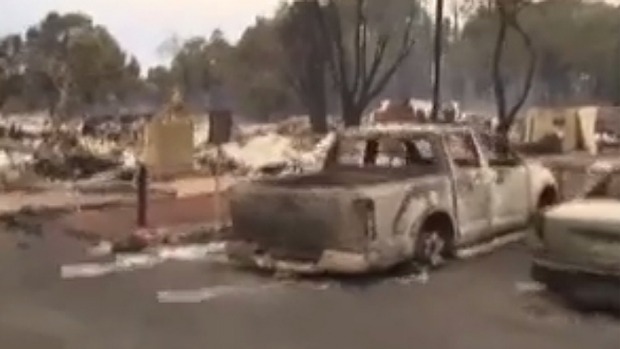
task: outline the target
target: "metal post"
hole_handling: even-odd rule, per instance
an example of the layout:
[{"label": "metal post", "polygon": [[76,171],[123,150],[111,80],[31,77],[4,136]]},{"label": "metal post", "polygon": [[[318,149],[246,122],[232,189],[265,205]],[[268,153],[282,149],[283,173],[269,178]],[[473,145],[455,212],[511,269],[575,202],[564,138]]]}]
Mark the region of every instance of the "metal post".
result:
[{"label": "metal post", "polygon": [[444,0],[436,0],[436,12],[434,42],[434,53],[433,76],[433,105],[431,119],[434,122],[439,121],[440,106],[441,98],[441,69],[442,57],[443,35],[443,14]]},{"label": "metal post", "polygon": [[221,193],[219,173],[220,171],[220,163],[222,159],[222,150],[220,145],[218,143],[217,148],[217,155],[214,168],[214,182],[215,187],[214,189],[215,193],[214,198],[214,209],[216,224],[217,228],[221,228],[223,225],[222,219],[221,204],[221,196],[220,198]]},{"label": "metal post", "polygon": [[148,172],[146,167],[144,164],[140,164],[138,168],[137,181],[137,193],[138,197],[137,212],[137,224],[139,228],[143,228],[147,227],[148,193]]}]

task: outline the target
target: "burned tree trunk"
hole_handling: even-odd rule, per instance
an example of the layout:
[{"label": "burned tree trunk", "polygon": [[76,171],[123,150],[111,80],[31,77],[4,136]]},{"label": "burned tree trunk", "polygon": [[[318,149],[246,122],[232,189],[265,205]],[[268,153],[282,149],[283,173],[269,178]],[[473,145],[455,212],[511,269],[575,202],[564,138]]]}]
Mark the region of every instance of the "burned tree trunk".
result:
[{"label": "burned tree trunk", "polygon": [[508,28],[507,21],[500,15],[498,17],[499,23],[499,27],[496,40],[495,45],[492,63],[492,75],[494,92],[497,106],[497,114],[500,122],[498,128],[499,133],[500,129],[506,125],[505,121],[506,117],[506,105],[505,86],[501,70],[501,64]]},{"label": "burned tree trunk", "polygon": [[[323,41],[328,45],[328,64],[331,77],[340,99],[343,120],[346,126],[358,126],[367,107],[381,93],[412,50],[415,41],[413,37],[414,23],[413,18],[416,8],[414,3],[405,23],[400,38],[394,40],[394,32],[384,32],[372,33],[369,29],[369,22],[365,12],[367,0],[355,0],[353,39],[351,45],[347,45],[344,38],[343,15],[335,0],[327,0],[323,6],[315,0],[320,9],[314,18],[320,27]],[[390,46],[396,40],[396,50],[395,58],[388,60],[387,53]],[[376,37],[373,41],[371,36]]]},{"label": "burned tree trunk", "polygon": [[0,40],[0,111],[4,106],[4,105],[11,96],[19,95],[23,86],[23,72],[21,69],[21,65],[23,58],[23,43],[21,38],[16,35],[11,35]]},{"label": "burned tree trunk", "polygon": [[13,75],[14,76],[2,77],[0,81],[0,111],[4,106],[9,99],[11,97],[19,94],[21,90],[23,83],[23,79],[21,76],[17,76]]},{"label": "burned tree trunk", "polygon": [[[519,21],[518,16],[521,9],[529,3],[527,0],[496,0],[496,11],[498,15],[499,25],[495,46],[492,67],[492,77],[497,106],[497,110],[499,121],[496,131],[499,137],[500,145],[501,149],[507,150],[509,142],[508,135],[511,128],[519,112],[525,103],[532,88],[536,66],[536,52],[529,34],[523,29]],[[521,39],[528,53],[529,57],[528,66],[521,91],[516,101],[512,107],[508,107],[505,84],[502,74],[501,67],[508,31],[510,29],[514,30]]]}]

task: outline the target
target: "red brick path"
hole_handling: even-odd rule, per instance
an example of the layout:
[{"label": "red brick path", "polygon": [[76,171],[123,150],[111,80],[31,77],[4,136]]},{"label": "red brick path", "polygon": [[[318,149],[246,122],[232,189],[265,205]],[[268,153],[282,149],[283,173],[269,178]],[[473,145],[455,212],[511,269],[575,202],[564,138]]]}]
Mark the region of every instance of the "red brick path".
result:
[{"label": "red brick path", "polygon": [[[64,217],[57,222],[60,226],[79,233],[88,237],[99,237],[109,240],[116,241],[128,237],[136,228],[136,204],[95,210],[77,212]],[[204,194],[192,197],[156,199],[150,201],[147,215],[149,227],[168,227],[215,222],[215,199],[213,194]],[[221,194],[221,208],[223,217],[228,217],[228,199],[226,194]]]}]

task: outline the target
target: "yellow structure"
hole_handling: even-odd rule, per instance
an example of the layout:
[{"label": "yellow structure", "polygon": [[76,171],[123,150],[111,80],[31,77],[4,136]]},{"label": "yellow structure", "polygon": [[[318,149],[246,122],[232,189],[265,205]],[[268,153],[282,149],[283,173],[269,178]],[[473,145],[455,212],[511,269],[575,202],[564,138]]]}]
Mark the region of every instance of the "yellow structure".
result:
[{"label": "yellow structure", "polygon": [[171,101],[161,114],[157,115],[154,119],[145,125],[143,142],[143,160],[153,177],[168,177],[191,172],[193,170],[194,124],[192,119],[184,106],[180,92],[176,90],[173,95]]},{"label": "yellow structure", "polygon": [[559,134],[562,138],[562,150],[565,152],[577,150],[584,150],[591,154],[595,154],[598,152],[596,138],[596,128],[598,116],[598,107],[581,107],[579,108],[533,108],[528,111],[526,115],[516,126],[515,132],[517,133],[516,137],[519,141],[527,143],[536,143],[551,134]]}]

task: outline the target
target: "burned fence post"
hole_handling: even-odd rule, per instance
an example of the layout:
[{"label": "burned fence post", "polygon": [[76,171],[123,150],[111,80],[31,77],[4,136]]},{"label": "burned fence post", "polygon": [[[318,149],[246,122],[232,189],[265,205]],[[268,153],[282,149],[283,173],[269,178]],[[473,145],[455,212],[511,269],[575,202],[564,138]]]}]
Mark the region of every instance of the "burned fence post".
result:
[{"label": "burned fence post", "polygon": [[226,143],[230,141],[231,137],[232,129],[232,115],[231,111],[227,110],[212,110],[209,114],[209,128],[208,143],[214,145],[219,146]]},{"label": "burned fence post", "polygon": [[137,193],[138,197],[137,210],[137,224],[139,228],[144,228],[147,226],[148,198],[148,171],[146,166],[142,163],[138,166],[137,181]]},{"label": "burned fence post", "polygon": [[211,111],[209,114],[209,132],[208,143],[216,146],[217,155],[213,172],[215,188],[215,200],[214,204],[215,216],[218,225],[222,224],[221,192],[220,179],[220,165],[223,159],[221,145],[230,141],[232,129],[232,115],[231,111],[224,109],[216,110]]}]

